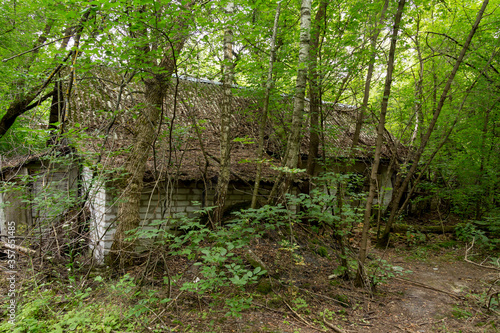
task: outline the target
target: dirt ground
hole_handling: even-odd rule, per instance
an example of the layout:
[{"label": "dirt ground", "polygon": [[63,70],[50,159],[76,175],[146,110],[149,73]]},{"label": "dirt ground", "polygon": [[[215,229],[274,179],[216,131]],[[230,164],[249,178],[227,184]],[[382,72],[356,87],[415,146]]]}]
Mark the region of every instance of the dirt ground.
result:
[{"label": "dirt ground", "polygon": [[[253,296],[252,308],[242,312],[241,318],[226,318],[202,299],[198,299],[199,310],[195,313],[182,306],[177,307],[177,314],[167,316],[164,321],[172,332],[320,332],[419,332],[499,332],[498,305],[491,311],[486,307],[487,297],[500,289],[499,283],[500,271],[482,267],[463,261],[464,247],[459,244],[446,248],[436,245],[432,247],[408,247],[403,245],[383,251],[372,249],[370,266],[378,267],[382,259],[384,269],[378,268],[381,282],[374,291],[354,287],[352,281],[345,281],[335,278],[329,278],[337,265],[332,250],[327,257],[321,257],[314,252],[314,246],[304,244],[296,251],[303,260],[290,258],[271,243],[255,244],[253,249],[271,269],[271,274],[281,275],[278,283],[274,278],[264,279],[270,287],[270,292],[258,293],[265,281],[246,290]],[[404,272],[391,277],[393,270]]]},{"label": "dirt ground", "polygon": [[[249,332],[287,333],[332,332],[371,332],[376,333],[399,332],[499,332],[500,323],[498,299],[492,299],[493,309],[487,309],[488,297],[500,292],[500,270],[483,267],[464,261],[465,245],[455,241],[450,237],[440,236],[428,240],[423,244],[410,246],[403,241],[384,251],[372,249],[366,268],[378,283],[375,290],[354,287],[352,280],[343,280],[334,275],[338,264],[338,252],[331,237],[306,234],[297,236],[298,247],[293,252],[284,250],[279,243],[279,238],[257,239],[251,243],[252,250],[268,267],[268,275],[255,284],[246,285],[244,291],[228,288],[220,291],[218,300],[210,292],[203,295],[179,290],[182,283],[200,277],[194,262],[180,257],[168,257],[166,263],[170,272],[176,273],[183,272],[182,279],[171,287],[173,301],[155,315],[153,331],[146,328],[144,332]],[[239,317],[227,316],[227,309],[223,309],[227,298],[236,293],[251,300],[250,308],[242,310]],[[153,288],[165,293],[165,285],[157,282],[163,280],[165,269],[159,265],[155,272],[147,274],[144,289]],[[496,253],[476,255],[471,251],[469,257],[480,263],[480,259],[486,260],[482,266],[492,266],[489,259],[500,256]],[[353,269],[355,265],[356,241],[353,237],[350,256]],[[144,265],[139,265],[129,272],[139,278],[144,272]],[[351,278],[355,275],[351,268]]]}]

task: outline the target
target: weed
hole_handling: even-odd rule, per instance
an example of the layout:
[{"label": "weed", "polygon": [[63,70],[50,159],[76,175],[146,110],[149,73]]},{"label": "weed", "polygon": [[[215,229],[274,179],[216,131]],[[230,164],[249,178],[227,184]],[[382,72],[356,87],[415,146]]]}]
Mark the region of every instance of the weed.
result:
[{"label": "weed", "polygon": [[456,318],[459,319],[467,319],[471,317],[472,317],[472,313],[464,309],[459,308],[458,306],[454,306],[452,311],[452,315]]}]

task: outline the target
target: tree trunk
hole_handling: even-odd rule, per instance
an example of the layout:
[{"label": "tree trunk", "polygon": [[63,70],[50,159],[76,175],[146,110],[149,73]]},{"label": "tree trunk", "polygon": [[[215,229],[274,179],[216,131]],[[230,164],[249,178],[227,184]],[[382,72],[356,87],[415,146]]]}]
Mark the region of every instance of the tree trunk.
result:
[{"label": "tree trunk", "polygon": [[367,256],[368,232],[370,227],[371,213],[373,201],[377,190],[377,177],[381,154],[384,133],[385,121],[391,89],[397,40],[399,29],[399,27],[405,3],[405,0],[400,0],[398,6],[395,18],[390,47],[385,84],[384,89],[384,93],[381,105],[381,110],[377,132],[376,149],[370,177],[370,185],[369,194],[366,202],[364,218],[362,236],[359,255],[358,269],[356,279],[356,286],[363,286],[364,274],[363,266]]},{"label": "tree trunk", "polygon": [[459,55],[451,72],[436,108],[432,119],[419,147],[413,159],[411,168],[406,175],[401,185],[396,189],[393,190],[396,191],[392,204],[391,212],[383,234],[378,243],[378,246],[385,247],[389,241],[390,231],[393,223],[398,214],[398,206],[411,179],[417,170],[418,164],[436,124],[447,97],[453,81],[460,65],[461,64],[473,37],[482,19],[482,17],[489,1],[485,0],[476,17],[476,20]]},{"label": "tree trunk", "polygon": [[149,155],[156,139],[156,132],[160,122],[160,118],[162,114],[164,98],[172,76],[176,68],[177,57],[182,49],[187,38],[186,28],[189,17],[185,12],[175,23],[178,33],[173,37],[168,39],[168,47],[164,52],[162,58],[158,64],[155,57],[151,57],[149,53],[155,45],[146,44],[139,49],[143,52],[141,59],[152,73],[143,79],[145,85],[144,96],[144,104],[140,114],[135,124],[136,132],[134,143],[124,165],[124,176],[118,185],[118,190],[121,194],[117,218],[118,223],[110,253],[106,260],[107,265],[123,268],[132,264],[135,247],[132,231],[140,225],[140,217],[139,213],[140,199],[143,188],[143,179]]},{"label": "tree trunk", "polygon": [[62,83],[59,77],[59,79],[55,81],[52,99],[52,103],[50,108],[49,121],[49,125],[48,127],[51,132],[50,137],[47,142],[47,145],[55,145],[57,142],[58,130],[58,126],[55,124],[61,122],[61,115],[63,108],[62,87]]},{"label": "tree trunk", "polygon": [[281,3],[278,3],[276,11],[271,42],[268,73],[261,120],[259,131],[259,137],[257,158],[258,160],[257,170],[254,187],[251,205],[251,207],[256,209],[263,163],[264,145],[264,138],[267,121],[269,104],[270,93],[273,86],[273,77],[272,77],[276,51],[276,39],[280,15]]},{"label": "tree trunk", "polygon": [[312,177],[316,168],[319,149],[320,137],[319,138],[320,125],[319,120],[321,101],[321,88],[320,77],[317,70],[319,53],[320,53],[319,44],[321,34],[326,28],[326,12],[329,1],[321,0],[318,10],[315,17],[313,35],[310,44],[311,44],[310,77],[309,85],[310,89],[310,108],[309,112],[310,116],[310,139],[306,173]]},{"label": "tree trunk", "polygon": [[378,25],[375,26],[373,34],[370,39],[371,51],[372,51],[366,78],[365,83],[363,101],[356,120],[356,125],[351,148],[351,155],[354,156],[354,149],[357,147],[362,126],[364,118],[368,105],[370,94],[371,82],[374,70],[376,51],[376,42],[380,33],[382,29],[382,24],[385,18],[385,14],[387,10],[389,1],[385,0]]},{"label": "tree trunk", "polygon": [[[65,66],[66,61],[72,56],[76,54],[77,50],[71,50],[68,54],[50,73],[41,84],[30,88],[26,94],[17,96],[14,101],[11,102],[5,114],[0,120],[0,138],[2,138],[12,126],[15,122],[17,118],[26,112],[39,105],[46,100],[53,96],[53,91],[41,97],[39,97],[48,86],[50,85],[57,75]],[[46,40],[46,35],[50,32],[53,20],[48,22],[46,26],[44,32],[37,41],[31,56],[28,60],[25,69],[24,67],[25,72],[29,69],[40,49],[35,47],[43,44]],[[77,44],[81,37],[84,27],[84,23],[88,21],[91,11],[90,7],[84,11],[80,23],[75,29],[75,44]],[[17,86],[23,86],[24,80],[16,83]]]},{"label": "tree trunk", "polygon": [[[301,7],[300,40],[299,58],[295,92],[294,103],[294,107],[292,115],[292,121],[290,133],[287,144],[287,151],[284,166],[289,169],[293,169],[297,168],[300,149],[301,137],[301,132],[303,119],[305,96],[305,91],[307,79],[307,72],[309,56],[310,42],[311,10],[311,0],[303,0]],[[292,183],[294,177],[292,173],[286,172],[282,172],[277,180],[271,193],[270,200],[279,201],[284,199],[284,197]],[[278,193],[277,199],[272,196],[276,189]]]},{"label": "tree trunk", "polygon": [[170,71],[170,75],[155,74],[153,78],[145,80],[145,102],[141,114],[136,123],[137,134],[135,138],[135,143],[124,166],[126,174],[122,182],[120,187],[123,187],[121,199],[118,209],[118,214],[117,218],[119,222],[114,238],[109,259],[112,265],[119,263],[121,268],[130,264],[133,257],[134,246],[135,242],[126,240],[127,237],[133,237],[127,233],[140,225],[140,217],[139,213],[140,203],[140,199],[143,187],[143,179],[147,162],[155,136],[161,113],[162,105],[170,78],[173,72],[173,68],[166,68]]},{"label": "tree trunk", "polygon": [[[214,197],[214,203],[215,209],[213,213],[213,221],[216,225],[220,225],[223,214],[224,208],[230,177],[230,166],[231,134],[232,101],[232,97],[233,65],[233,53],[232,48],[233,32],[231,28],[231,24],[228,24],[225,31],[224,38],[224,62],[223,66],[224,70],[223,89],[224,92],[221,107],[221,123],[220,146],[220,170]],[[225,12],[231,17],[234,10],[234,2],[229,2]]]}]

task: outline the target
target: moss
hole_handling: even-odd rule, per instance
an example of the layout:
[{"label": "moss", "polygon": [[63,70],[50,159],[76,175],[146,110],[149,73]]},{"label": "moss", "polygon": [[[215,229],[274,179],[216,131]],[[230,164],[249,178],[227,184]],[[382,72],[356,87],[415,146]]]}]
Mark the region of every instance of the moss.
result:
[{"label": "moss", "polygon": [[324,258],[328,258],[329,256],[328,251],[325,246],[320,246],[316,251],[318,255],[319,255]]},{"label": "moss", "polygon": [[[340,294],[333,296],[333,298],[341,302],[346,304],[350,304],[349,299],[346,295]],[[342,304],[342,306],[343,306],[345,307],[346,306]]]},{"label": "moss", "polygon": [[262,279],[258,284],[256,290],[257,288],[257,291],[265,295],[270,294],[268,293],[272,292],[272,286],[268,279]]},{"label": "moss", "polygon": [[273,294],[274,297],[269,300],[268,299],[267,306],[270,308],[280,308],[282,305],[283,307],[283,302],[281,298],[277,295]]},{"label": "moss", "polygon": [[457,241],[452,240],[448,240],[450,241],[447,241],[437,244],[439,247],[444,248],[452,248],[456,246],[457,245]]}]

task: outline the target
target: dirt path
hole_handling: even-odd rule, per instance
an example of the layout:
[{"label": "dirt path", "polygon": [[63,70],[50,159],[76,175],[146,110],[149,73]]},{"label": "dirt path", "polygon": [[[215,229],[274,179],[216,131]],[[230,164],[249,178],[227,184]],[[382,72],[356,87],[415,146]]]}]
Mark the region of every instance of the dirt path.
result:
[{"label": "dirt path", "polygon": [[473,300],[470,294],[477,295],[486,287],[485,282],[498,274],[472,265],[467,262],[446,260],[437,256],[424,262],[416,261],[409,262],[400,257],[392,257],[390,262],[413,272],[401,278],[393,279],[387,286],[388,297],[386,305],[380,304],[373,319],[369,322],[370,326],[365,329],[360,329],[356,332],[493,332],[498,332],[491,324],[490,315],[485,310],[481,310]]}]

